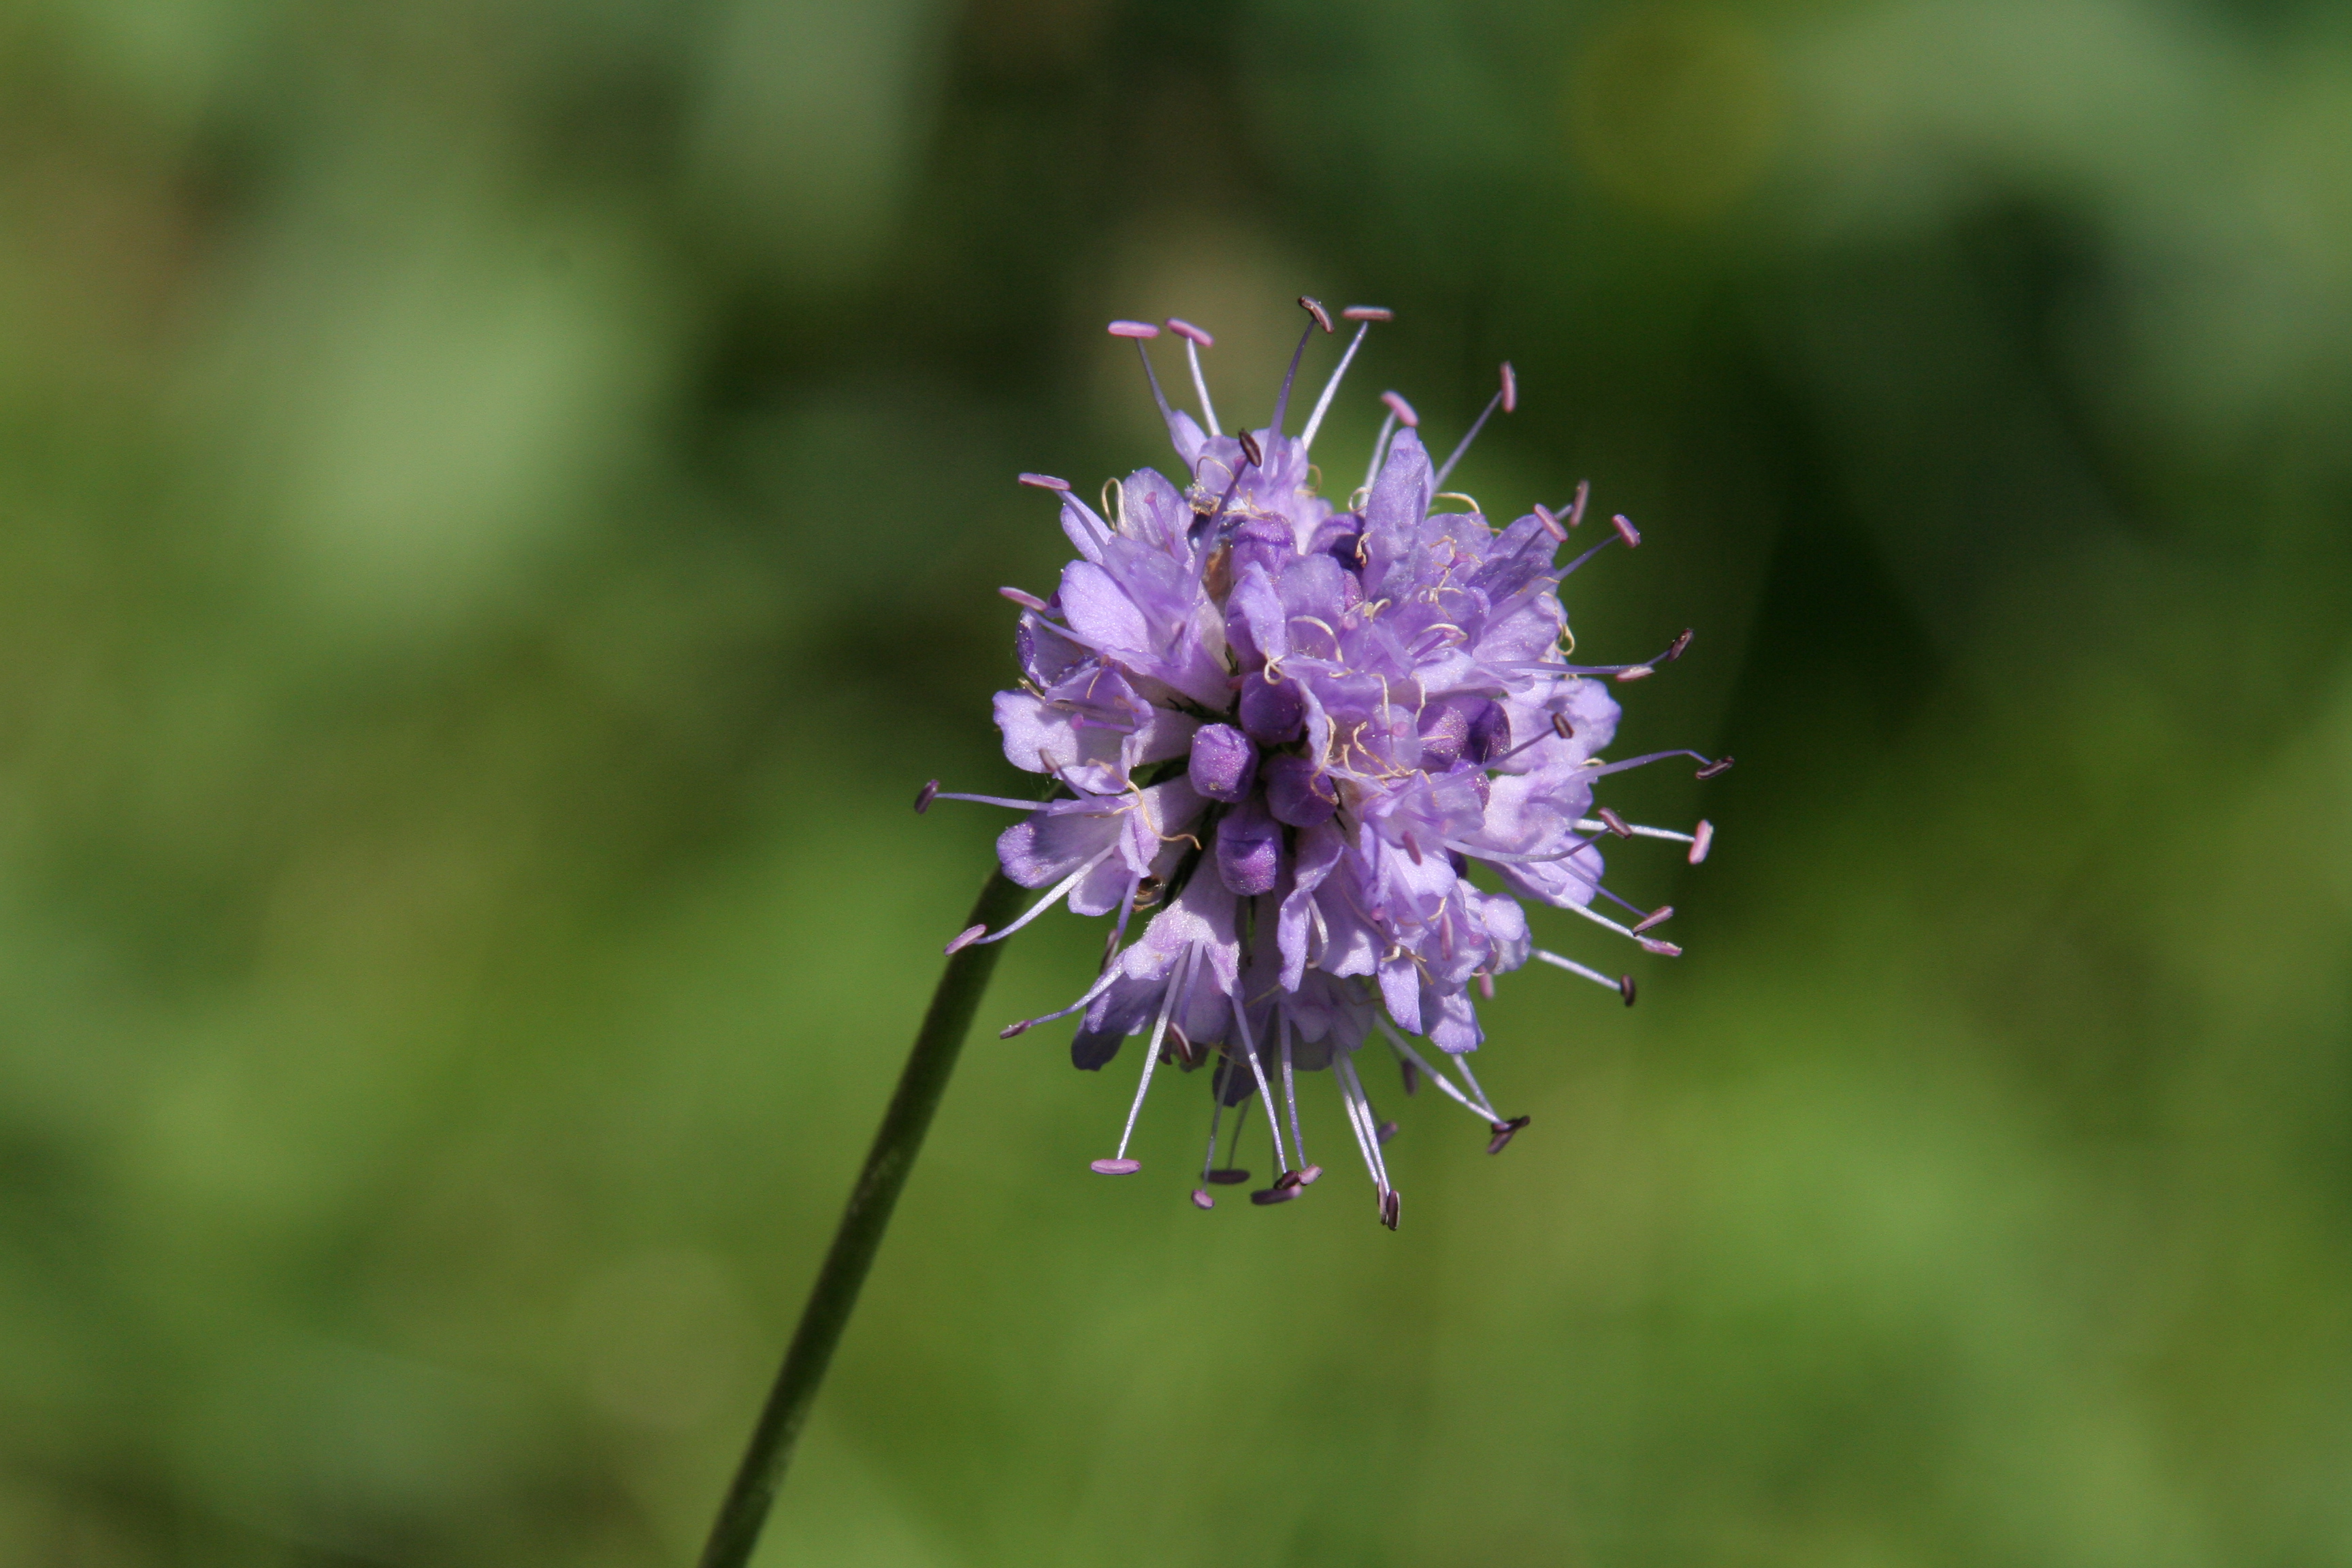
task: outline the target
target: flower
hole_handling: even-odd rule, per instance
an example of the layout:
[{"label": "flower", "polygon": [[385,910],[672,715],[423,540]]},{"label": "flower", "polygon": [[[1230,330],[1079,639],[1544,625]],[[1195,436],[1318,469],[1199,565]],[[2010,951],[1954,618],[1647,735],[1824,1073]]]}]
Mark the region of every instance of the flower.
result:
[{"label": "flower", "polygon": [[[1106,489],[1106,518],[1055,478],[1021,476],[1059,498],[1061,526],[1077,552],[1049,599],[1006,588],[1022,611],[1015,645],[1024,681],[994,700],[1007,760],[1059,785],[1045,803],[926,790],[920,796],[1008,806],[1024,815],[998,839],[1005,875],[1045,895],[1002,930],[971,929],[948,948],[1002,940],[1056,905],[1116,920],[1100,976],[1067,1008],[1005,1028],[1004,1037],[1076,1013],[1073,1062],[1097,1071],[1147,1029],[1139,1084],[1115,1155],[1092,1164],[1106,1175],[1140,1169],[1127,1151],[1157,1066],[1214,1067],[1208,1152],[1192,1202],[1213,1207],[1210,1186],[1248,1178],[1215,1163],[1223,1113],[1264,1105],[1279,1173],[1253,1201],[1288,1202],[1321,1173],[1304,1154],[1297,1074],[1329,1070],[1390,1228],[1400,1209],[1381,1151],[1394,1128],[1374,1112],[1355,1058],[1374,1039],[1398,1056],[1408,1094],[1423,1077],[1486,1123],[1493,1153],[1529,1121],[1498,1114],[1468,1065],[1483,1038],[1472,994],[1534,958],[1634,997],[1633,983],[1532,945],[1521,899],[1570,910],[1656,954],[1680,951],[1651,932],[1673,910],[1642,910],[1602,889],[1601,837],[1672,839],[1703,860],[1713,834],[1633,826],[1592,798],[1597,779],[1669,756],[1694,757],[1706,778],[1731,764],[1680,751],[1603,763],[1620,710],[1609,691],[1682,656],[1690,632],[1642,665],[1571,665],[1559,583],[1608,544],[1641,542],[1625,517],[1563,567],[1555,554],[1584,519],[1586,486],[1559,512],[1541,505],[1497,532],[1467,498],[1440,489],[1489,416],[1516,406],[1514,372],[1444,464],[1433,466],[1412,406],[1391,391],[1363,485],[1341,510],[1315,491],[1307,453],[1348,367],[1382,309],[1349,308],[1358,329],[1298,437],[1283,432],[1299,358],[1329,313],[1302,298],[1311,317],[1265,428],[1220,434],[1199,363],[1211,335],[1178,320],[1204,422],[1169,405],[1144,346],[1158,326],[1117,321],[1110,333],[1135,341],[1186,478],[1182,488],[1149,468]],[[1623,905],[1631,926],[1592,908],[1596,898]]]}]

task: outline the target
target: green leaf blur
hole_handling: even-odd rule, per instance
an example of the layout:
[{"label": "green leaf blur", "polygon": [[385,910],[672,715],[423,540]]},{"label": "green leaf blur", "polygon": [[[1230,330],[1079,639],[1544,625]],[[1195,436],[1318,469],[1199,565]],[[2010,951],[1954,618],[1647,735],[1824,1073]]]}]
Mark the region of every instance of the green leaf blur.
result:
[{"label": "green leaf blur", "polygon": [[[1304,292],[1390,306],[1318,451],[1349,487],[1390,386],[1449,445],[1511,358],[1523,392],[1454,480],[1507,518],[1583,479],[1645,532],[1569,584],[1581,648],[1633,658],[1696,626],[1690,658],[1629,693],[1622,752],[1685,743],[1738,755],[1726,778],[1638,773],[1614,798],[1635,819],[1720,827],[1705,868],[1629,846],[1612,877],[1639,903],[1675,902],[1685,959],[1646,958],[1555,913],[1538,935],[1641,982],[1640,1006],[1540,968],[1504,981],[1480,1077],[1531,1128],[1492,1160],[1480,1125],[1377,1074],[1404,1223],[1382,1231],[1323,1079],[1307,1086],[1322,1184],[1286,1208],[1184,1201],[1207,1110],[1197,1078],[1147,1108],[1136,1181],[1098,1181],[1136,1065],[1073,1073],[1060,1028],[971,1044],[774,1521],[766,1564],[1358,1568],[2305,1568],[2352,1552],[2352,25],[2308,0],[1732,0],[1726,4],[1223,0],[21,1],[0,16],[0,1563],[35,1566],[671,1564],[690,1562],[1003,814],[907,805],[924,779],[1005,790],[986,700],[1013,678],[1003,583],[1046,591],[1066,549],[1024,468],[1100,480],[1168,458],[1115,314],[1202,321],[1221,413],[1264,419]],[[1101,929],[1063,917],[1013,942],[984,1022],[1057,1006],[1090,975]]]}]

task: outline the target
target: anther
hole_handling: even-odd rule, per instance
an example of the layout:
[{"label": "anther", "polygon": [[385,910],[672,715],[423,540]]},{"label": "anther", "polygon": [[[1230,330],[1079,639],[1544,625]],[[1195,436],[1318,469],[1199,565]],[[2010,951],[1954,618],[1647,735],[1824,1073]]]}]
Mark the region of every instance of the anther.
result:
[{"label": "anther", "polygon": [[914,810],[919,815],[925,814],[939,792],[940,781],[934,778],[927,782],[919,790],[914,804]]},{"label": "anther", "polygon": [[1622,838],[1629,838],[1633,836],[1631,826],[1611,807],[1604,805],[1596,808],[1596,814],[1612,834]]},{"label": "anther", "polygon": [[1633,665],[1617,672],[1612,679],[1619,683],[1627,683],[1649,678],[1655,673],[1654,667],[1647,665]]},{"label": "anther", "polygon": [[1141,1169],[1140,1162],[1130,1158],[1105,1158],[1092,1161],[1089,1167],[1095,1173],[1105,1175],[1123,1175],[1135,1173]]},{"label": "anther", "polygon": [[1248,463],[1254,467],[1263,467],[1263,455],[1261,447],[1251,432],[1244,430],[1237,433],[1237,437]]},{"label": "anther", "polygon": [[1059,492],[1069,492],[1072,487],[1067,480],[1053,476],[1036,473],[1024,472],[1018,476],[1018,482],[1023,485]]},{"label": "anther", "polygon": [[1229,1167],[1213,1170],[1207,1173],[1206,1179],[1210,1184],[1220,1185],[1233,1185],[1244,1184],[1249,1179],[1250,1173],[1247,1170]]},{"label": "anther", "polygon": [[1509,1143],[1517,1131],[1531,1123],[1531,1116],[1524,1115],[1508,1120],[1489,1124],[1493,1135],[1486,1152],[1491,1155],[1498,1153]]},{"label": "anther", "polygon": [[1380,1123],[1375,1131],[1376,1140],[1379,1144],[1384,1146],[1400,1130],[1400,1124],[1393,1121],[1387,1121]]},{"label": "anther", "polygon": [[1297,303],[1311,315],[1324,332],[1328,334],[1334,331],[1332,321],[1325,307],[1318,300],[1303,295],[1298,298]]},{"label": "anther", "polygon": [[1705,765],[1696,771],[1695,777],[1703,780],[1713,778],[1729,770],[1734,764],[1734,758],[1727,755]]},{"label": "anther", "polygon": [[1206,1190],[1195,1188],[1191,1194],[1191,1200],[1196,1208],[1206,1211],[1214,1208],[1214,1200]]},{"label": "anther", "polygon": [[1423,854],[1415,837],[1411,832],[1407,831],[1402,835],[1402,842],[1413,864],[1417,866],[1423,863]]},{"label": "anther", "polygon": [[1267,1206],[1292,1201],[1300,1194],[1297,1187],[1277,1186],[1253,1191],[1249,1195],[1253,1204],[1261,1206]]},{"label": "anther", "polygon": [[1582,521],[1590,492],[1590,481],[1580,479],[1566,520],[1568,527],[1572,530],[1580,525]]},{"label": "anther", "polygon": [[1181,319],[1171,318],[1164,323],[1170,331],[1202,347],[1213,347],[1214,340],[1211,333]]},{"label": "anther", "polygon": [[1483,1000],[1491,1001],[1495,999],[1496,991],[1494,974],[1489,971],[1483,970],[1476,973],[1476,979]]},{"label": "anther", "polygon": [[1419,423],[1418,415],[1402,395],[1393,391],[1386,391],[1381,395],[1381,401],[1395,416],[1401,424],[1409,428],[1417,428]]},{"label": "anther", "polygon": [[1550,727],[1560,739],[1571,741],[1574,737],[1574,731],[1564,713],[1555,712],[1550,716]]},{"label": "anther", "polygon": [[1387,321],[1394,320],[1394,311],[1389,308],[1359,305],[1345,307],[1341,312],[1342,319],[1358,321]]},{"label": "anther", "polygon": [[1288,1176],[1295,1176],[1298,1185],[1311,1184],[1318,1179],[1323,1173],[1323,1167],[1310,1164],[1300,1170],[1285,1173]]},{"label": "anther", "polygon": [[1109,334],[1117,337],[1145,340],[1156,338],[1160,333],[1160,327],[1150,322],[1121,319],[1109,322],[1107,329]]},{"label": "anther", "polygon": [[1015,587],[1004,586],[998,589],[1001,596],[1028,610],[1041,612],[1046,609],[1046,601],[1024,590]]},{"label": "anther", "polygon": [[1686,628],[1672,641],[1660,662],[1671,662],[1680,659],[1694,637],[1694,629]]},{"label": "anther", "polygon": [[1655,927],[1672,917],[1675,911],[1672,905],[1663,905],[1630,928],[1637,934],[1641,933]]},{"label": "anther", "polygon": [[1652,953],[1663,956],[1677,957],[1682,955],[1683,950],[1675,944],[1660,939],[1646,937],[1636,938],[1643,949]]},{"label": "anther", "polygon": [[1304,1179],[1299,1172],[1284,1172],[1272,1184],[1276,1189],[1294,1189],[1304,1184]]},{"label": "anther", "polygon": [[1507,361],[1502,363],[1500,370],[1501,392],[1501,408],[1504,413],[1508,414],[1515,412],[1517,400],[1516,379],[1512,365]]},{"label": "anther", "polygon": [[1687,864],[1697,865],[1705,860],[1710,849],[1714,830],[1711,822],[1703,819],[1696,826],[1692,844],[1687,856]]},{"label": "anther", "polygon": [[1624,1005],[1630,1008],[1634,1005],[1636,998],[1636,985],[1633,977],[1628,973],[1620,977],[1618,987],[1622,997]]},{"label": "anther", "polygon": [[1630,548],[1638,547],[1641,542],[1641,533],[1624,514],[1616,514],[1612,521],[1617,535]]},{"label": "anther", "polygon": [[1398,1227],[1401,1206],[1398,1192],[1391,1188],[1383,1195],[1381,1205],[1381,1218],[1385,1226],[1394,1232]]},{"label": "anther", "polygon": [[1400,1058],[1400,1064],[1403,1090],[1409,1098],[1416,1094],[1421,1083],[1419,1070],[1411,1060]]},{"label": "anther", "polygon": [[1557,542],[1564,542],[1568,535],[1558,516],[1541,503],[1535,503],[1533,510],[1547,532]]},{"label": "anther", "polygon": [[976,942],[986,933],[987,928],[984,923],[971,926],[960,933],[946,945],[943,951],[945,954],[952,955]]}]

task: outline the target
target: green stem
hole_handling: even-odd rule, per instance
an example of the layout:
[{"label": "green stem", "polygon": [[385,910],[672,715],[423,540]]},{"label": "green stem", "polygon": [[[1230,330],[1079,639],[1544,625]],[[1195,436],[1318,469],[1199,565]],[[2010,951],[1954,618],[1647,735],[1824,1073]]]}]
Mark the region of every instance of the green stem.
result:
[{"label": "green stem", "polygon": [[[1000,951],[996,943],[966,947],[950,958],[806,1304],[779,1373],[699,1561],[703,1568],[744,1568],[751,1557],[792,1454],[949,1079]],[[982,889],[965,925],[1000,926],[1016,911],[1022,889],[997,870]]]}]

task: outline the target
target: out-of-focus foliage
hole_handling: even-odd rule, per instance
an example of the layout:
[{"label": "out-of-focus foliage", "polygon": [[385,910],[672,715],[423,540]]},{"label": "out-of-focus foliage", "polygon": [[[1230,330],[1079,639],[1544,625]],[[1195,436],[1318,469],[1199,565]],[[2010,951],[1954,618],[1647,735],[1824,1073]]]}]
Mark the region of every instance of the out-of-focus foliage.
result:
[{"label": "out-of-focus foliage", "polygon": [[[1683,961],[1634,958],[1639,1009],[1545,972],[1507,981],[1481,1077],[1535,1124],[1500,1159],[1444,1106],[1415,1103],[1391,1149],[1406,1223],[1380,1231],[1320,1079],[1308,1086],[1328,1179],[1286,1209],[1189,1208],[1199,1083],[1146,1111],[1139,1182],[1093,1180],[1132,1080],[1071,1073],[1055,1031],[973,1043],[775,1521],[773,1564],[2318,1565],[2352,1560],[2352,35],[2341,7],[2284,0],[1756,0],[1747,5],[1255,0],[491,1],[24,0],[0,17],[0,1556],[26,1564],[662,1564],[689,1560],[999,819],[973,806],[906,813],[924,777],[1003,789],[985,698],[1012,677],[1002,582],[1045,587],[1063,546],[1022,468],[1097,479],[1164,455],[1113,313],[1205,322],[1222,412],[1263,419],[1302,291],[1394,306],[1319,450],[1345,479],[1392,385],[1448,440],[1511,356],[1525,406],[1486,436],[1458,480],[1507,517],[1587,476],[1648,535],[1571,584],[1581,647],[1625,656],[1696,625],[1692,658],[1633,694],[1625,742],[1730,749],[1729,778],[1633,777],[1628,811],[1723,828],[1710,865],[1621,856],[1628,895],[1678,903]],[[1063,920],[1015,942],[985,1019],[1053,1006],[1085,978],[1100,933]],[[1538,932],[1617,967],[1564,917]]]}]

